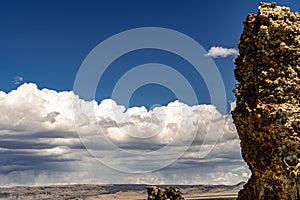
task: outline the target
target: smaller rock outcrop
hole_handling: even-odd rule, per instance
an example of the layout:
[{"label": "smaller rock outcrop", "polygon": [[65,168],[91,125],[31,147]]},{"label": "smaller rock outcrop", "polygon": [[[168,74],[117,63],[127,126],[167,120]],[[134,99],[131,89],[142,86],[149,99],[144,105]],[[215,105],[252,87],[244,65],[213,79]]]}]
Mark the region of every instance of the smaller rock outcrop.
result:
[{"label": "smaller rock outcrop", "polygon": [[146,187],[148,195],[148,196],[147,200],[184,200],[183,196],[182,198],[182,193],[178,190],[172,187],[168,187],[164,189],[161,189],[156,186],[148,186]]}]

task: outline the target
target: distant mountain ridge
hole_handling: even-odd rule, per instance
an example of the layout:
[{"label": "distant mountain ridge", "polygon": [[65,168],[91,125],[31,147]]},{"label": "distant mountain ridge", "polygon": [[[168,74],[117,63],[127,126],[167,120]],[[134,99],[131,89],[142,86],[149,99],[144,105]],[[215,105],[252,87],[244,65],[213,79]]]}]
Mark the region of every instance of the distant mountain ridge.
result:
[{"label": "distant mountain ridge", "polygon": [[[72,199],[76,200],[85,199],[109,199],[108,195],[115,194],[120,194],[120,196],[130,192],[132,196],[140,197],[137,199],[146,199],[146,184],[114,184],[104,185],[82,184],[76,184],[72,185],[62,185],[40,186],[29,187],[27,186],[19,186],[8,188],[0,188],[0,199],[7,200],[19,199],[34,200],[61,200]],[[244,186],[245,182],[242,182],[235,185],[173,185],[172,186],[178,189],[182,192],[184,196],[195,196],[203,194],[214,193],[231,193],[229,192],[236,193]],[[163,188],[167,187],[171,185],[157,185]],[[106,195],[106,198],[102,197]]]}]

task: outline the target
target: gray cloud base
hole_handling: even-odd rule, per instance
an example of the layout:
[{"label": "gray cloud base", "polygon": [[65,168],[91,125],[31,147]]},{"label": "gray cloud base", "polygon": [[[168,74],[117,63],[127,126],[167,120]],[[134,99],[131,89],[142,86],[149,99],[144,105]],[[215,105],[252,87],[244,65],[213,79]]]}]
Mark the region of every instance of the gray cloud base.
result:
[{"label": "gray cloud base", "polygon": [[[84,137],[80,139],[74,125],[73,101],[79,98],[72,92],[58,92],[46,89],[38,89],[36,85],[25,83],[15,90],[8,93],[0,92],[0,108],[1,112],[0,119],[0,186],[49,184],[66,183],[138,183],[161,184],[165,183],[176,184],[234,184],[240,181],[249,179],[249,172],[241,157],[238,137],[230,115],[221,115],[213,105],[207,105],[189,106],[179,102],[173,102],[166,106],[158,107],[148,112],[144,107],[129,108],[125,113],[125,108],[110,99],[102,101],[99,105],[95,100],[89,102],[81,100],[83,104],[94,105],[94,116],[93,120],[88,116],[82,116],[80,127],[90,126],[84,130]],[[113,169],[98,161],[88,153],[81,140],[86,139],[91,142],[97,134],[102,134],[123,151],[136,152],[141,155],[145,152],[156,151],[172,142],[171,152],[166,152],[145,162],[143,157],[132,159],[126,154],[115,153],[104,143],[94,142],[94,149],[100,158],[104,158],[115,166],[121,165],[130,169],[136,166],[142,170],[156,166],[161,162],[168,159],[183,144],[185,139],[193,135],[195,130],[197,131],[193,142],[179,158],[169,166],[150,173],[132,174]],[[212,151],[205,157],[200,157],[200,150],[203,145],[204,133],[219,138],[217,144],[206,142],[205,146],[214,145]],[[190,115],[179,115],[185,117],[179,128],[177,123],[178,114],[175,110],[179,108]],[[220,125],[216,119],[221,117],[226,121],[222,125],[220,135],[209,131]],[[179,134],[178,137],[174,137],[174,133]]]}]

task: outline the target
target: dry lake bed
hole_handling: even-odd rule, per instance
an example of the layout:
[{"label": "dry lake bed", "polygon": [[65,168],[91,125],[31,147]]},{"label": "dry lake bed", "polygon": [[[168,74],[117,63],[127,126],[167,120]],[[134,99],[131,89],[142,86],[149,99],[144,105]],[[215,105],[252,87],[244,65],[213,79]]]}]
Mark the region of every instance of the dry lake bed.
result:
[{"label": "dry lake bed", "polygon": [[[147,198],[146,187],[148,185],[142,184],[123,184],[101,185],[82,184],[78,185],[63,185],[41,186],[28,187],[22,186],[7,188],[0,188],[0,200],[12,200],[16,199],[21,200],[144,200]],[[208,199],[212,200],[217,199],[224,199],[231,200],[235,199],[239,190],[243,187],[244,183],[239,183],[239,184],[230,186],[222,185],[175,185],[174,187],[178,189],[183,193],[183,197],[187,200],[193,200]],[[164,188],[169,185],[160,185],[159,188]]]}]

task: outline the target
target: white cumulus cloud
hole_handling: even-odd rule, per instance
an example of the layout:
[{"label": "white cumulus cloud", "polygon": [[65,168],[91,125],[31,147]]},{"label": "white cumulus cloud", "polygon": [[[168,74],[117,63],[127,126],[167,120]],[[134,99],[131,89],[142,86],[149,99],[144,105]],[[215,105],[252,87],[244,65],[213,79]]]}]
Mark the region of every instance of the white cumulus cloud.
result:
[{"label": "white cumulus cloud", "polygon": [[[165,106],[157,107],[149,111],[143,107],[126,108],[111,99],[106,99],[99,103],[95,101],[86,101],[81,99],[71,91],[59,92],[47,89],[39,89],[36,84],[26,83],[8,93],[0,92],[0,155],[1,159],[0,174],[1,185],[26,185],[64,183],[134,183],[144,181],[150,184],[165,183],[175,184],[186,183],[194,184],[199,183],[235,183],[247,179],[249,173],[246,169],[240,154],[238,137],[230,115],[223,115],[212,105],[201,105],[189,106],[178,101],[172,102]],[[161,166],[161,163],[168,163],[172,157],[177,157],[169,167],[161,168],[152,173],[132,174],[125,173],[115,170],[117,165],[121,167],[117,170],[131,171],[138,170],[143,172]],[[91,151],[95,153],[97,160],[88,153],[83,143],[87,145]],[[168,151],[161,153],[153,154],[164,148]],[[203,152],[208,154],[202,157]]]},{"label": "white cumulus cloud", "polygon": [[224,58],[230,56],[235,56],[239,55],[239,53],[237,49],[231,48],[227,48],[216,46],[212,46],[214,47],[211,47],[206,55],[207,56],[211,56],[209,57],[216,58],[220,57]]},{"label": "white cumulus cloud", "polygon": [[17,76],[13,78],[13,83],[17,85],[21,84],[23,82],[24,78],[20,76]]}]

